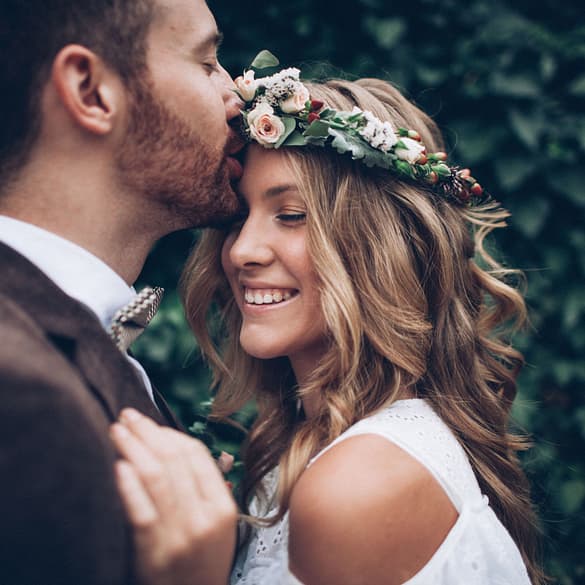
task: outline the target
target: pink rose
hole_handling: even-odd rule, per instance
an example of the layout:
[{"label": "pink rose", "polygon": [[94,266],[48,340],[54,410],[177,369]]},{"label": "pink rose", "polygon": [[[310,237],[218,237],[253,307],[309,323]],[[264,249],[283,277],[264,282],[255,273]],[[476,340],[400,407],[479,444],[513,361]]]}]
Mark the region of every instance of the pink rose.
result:
[{"label": "pink rose", "polygon": [[252,101],[256,93],[257,85],[257,80],[255,80],[255,72],[252,70],[247,70],[243,75],[236,78],[234,82],[239,93],[242,99],[246,102]]},{"label": "pink rose", "polygon": [[251,111],[247,114],[247,120],[252,138],[263,146],[270,148],[278,141],[285,131],[285,126],[281,119],[275,115],[272,107],[265,102],[261,102]]},{"label": "pink rose", "polygon": [[280,108],[284,113],[295,114],[303,110],[306,106],[306,102],[311,98],[308,89],[303,84],[299,83],[296,85],[294,93],[280,104]]}]

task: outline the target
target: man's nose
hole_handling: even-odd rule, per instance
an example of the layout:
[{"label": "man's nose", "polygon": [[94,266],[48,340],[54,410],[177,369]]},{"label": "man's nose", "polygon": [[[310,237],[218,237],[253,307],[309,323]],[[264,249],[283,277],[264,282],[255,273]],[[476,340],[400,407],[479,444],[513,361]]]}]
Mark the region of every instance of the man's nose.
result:
[{"label": "man's nose", "polygon": [[226,116],[228,121],[240,116],[240,111],[244,104],[243,102],[235,92],[236,87],[232,78],[226,70],[220,65],[218,65],[219,71],[219,82],[221,83],[225,106],[226,106]]}]

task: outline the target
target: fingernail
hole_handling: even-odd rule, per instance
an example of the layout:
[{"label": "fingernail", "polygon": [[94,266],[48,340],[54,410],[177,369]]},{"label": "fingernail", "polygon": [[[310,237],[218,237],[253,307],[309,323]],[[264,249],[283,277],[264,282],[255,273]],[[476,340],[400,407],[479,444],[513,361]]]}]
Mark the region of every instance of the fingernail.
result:
[{"label": "fingernail", "polygon": [[235,457],[227,452],[223,451],[220,454],[220,460],[225,463],[233,463]]},{"label": "fingernail", "polygon": [[122,422],[128,422],[130,423],[139,420],[141,416],[139,412],[131,408],[126,408],[121,411],[120,418]]}]

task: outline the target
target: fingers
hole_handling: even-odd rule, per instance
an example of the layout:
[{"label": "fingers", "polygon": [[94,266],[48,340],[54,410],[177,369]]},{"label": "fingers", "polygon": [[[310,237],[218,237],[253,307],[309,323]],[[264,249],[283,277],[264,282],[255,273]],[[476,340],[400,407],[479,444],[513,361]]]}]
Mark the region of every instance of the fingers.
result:
[{"label": "fingers", "polygon": [[171,478],[161,460],[133,433],[123,425],[116,423],[111,427],[111,437],[120,454],[131,464],[144,489],[157,508],[163,512],[168,513],[174,505],[175,495],[173,487],[170,483]]},{"label": "fingers", "polygon": [[154,524],[158,518],[157,510],[132,466],[124,461],[119,461],[115,463],[116,479],[117,485],[129,519],[134,526],[138,528],[145,528]]},{"label": "fingers", "polygon": [[233,466],[234,461],[234,457],[230,454],[224,451],[222,451],[217,461],[217,464],[220,470],[224,475],[230,472]]},{"label": "fingers", "polygon": [[[157,425],[154,421],[132,409],[125,409],[122,413],[120,419],[127,431],[133,435],[133,439],[125,441],[119,448],[124,457],[136,465],[140,475],[147,482],[156,478],[159,469],[164,468],[172,481],[178,497],[183,498],[194,497],[193,490],[197,492],[197,496],[205,500],[215,501],[229,493],[218,466],[203,443],[175,430]],[[149,491],[155,499],[160,487],[155,482]],[[228,467],[230,456],[226,454],[221,465]],[[114,424],[114,429],[119,426]]]},{"label": "fingers", "polygon": [[132,410],[125,410],[119,422],[111,426],[111,437],[124,460],[116,462],[117,484],[130,521],[135,530],[138,573],[145,583],[225,583],[234,552],[237,518],[237,507],[224,481],[220,468],[229,469],[233,459],[225,453],[216,464],[203,443],[166,427],[162,427],[146,417]]}]

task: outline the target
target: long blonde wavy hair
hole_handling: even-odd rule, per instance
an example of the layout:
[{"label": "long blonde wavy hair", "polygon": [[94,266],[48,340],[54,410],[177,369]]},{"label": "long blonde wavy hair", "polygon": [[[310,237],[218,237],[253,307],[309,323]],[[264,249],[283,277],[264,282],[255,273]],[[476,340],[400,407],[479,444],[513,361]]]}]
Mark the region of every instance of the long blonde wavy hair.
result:
[{"label": "long blonde wavy hair", "polygon": [[[516,455],[527,446],[526,438],[510,433],[510,410],[516,394],[516,377],[523,363],[522,355],[509,344],[509,332],[523,323],[527,314],[522,296],[511,282],[520,276],[516,271],[504,269],[484,248],[485,236],[504,225],[508,213],[494,201],[477,208],[459,208],[428,191],[424,186],[400,181],[382,169],[370,169],[328,149],[307,147],[282,149],[306,204],[308,249],[320,282],[321,307],[327,324],[329,348],[305,386],[298,388],[287,358],[260,360],[245,354],[239,345],[240,315],[221,268],[220,255],[226,232],[207,230],[187,264],[181,285],[188,320],[213,368],[216,393],[213,410],[218,418],[226,418],[254,398],[259,412],[244,449],[243,509],[261,488],[263,476],[279,464],[278,513],[270,522],[275,523],[287,512],[292,490],[311,457],[357,421],[396,400],[404,390],[427,400],[463,445],[482,489],[496,513],[518,544],[534,584],[544,582],[537,561],[537,523],[529,495],[529,487]],[[355,82],[337,80],[308,85],[312,96],[341,111],[357,106],[396,126],[416,129],[430,152],[445,149],[436,124],[387,82],[365,79]],[[298,397],[316,392],[320,397],[320,411],[309,420],[297,412]],[[220,350],[214,341],[209,316],[212,305],[220,310],[223,337]]]}]

